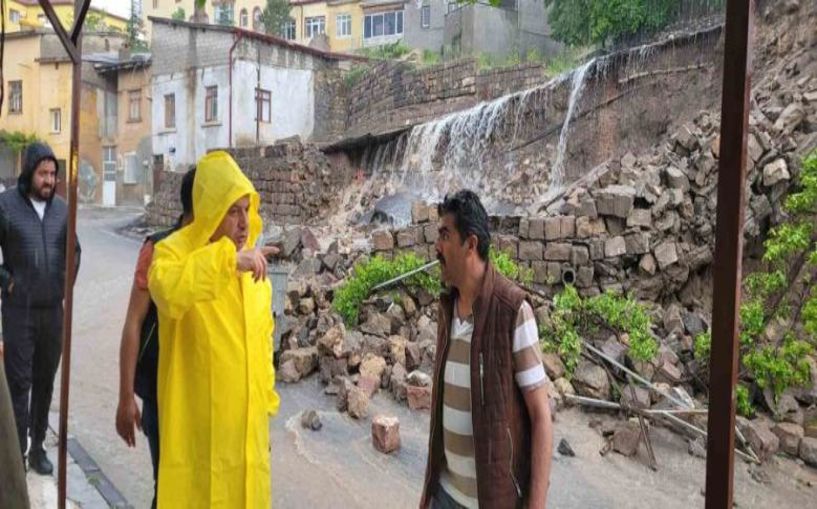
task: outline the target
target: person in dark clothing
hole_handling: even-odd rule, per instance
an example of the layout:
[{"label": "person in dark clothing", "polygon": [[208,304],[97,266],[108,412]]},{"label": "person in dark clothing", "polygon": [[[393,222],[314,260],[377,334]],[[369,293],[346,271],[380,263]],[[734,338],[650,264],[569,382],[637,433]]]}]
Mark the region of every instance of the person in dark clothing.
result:
[{"label": "person in dark clothing", "polygon": [[[17,185],[0,194],[0,248],[3,254],[3,264],[0,268],[0,287],[2,291],[2,325],[4,337],[4,362],[11,394],[21,452],[25,455],[28,433],[32,439],[28,455],[28,465],[38,473],[49,476],[54,467],[47,457],[43,445],[47,429],[54,380],[62,350],[63,301],[66,267],[67,205],[60,197],[55,196],[58,168],[57,160],[49,147],[41,143],[31,143],[24,152],[22,170]],[[80,245],[76,243],[76,269],[79,269]]]},{"label": "person in dark clothing", "polygon": [[[159,436],[157,390],[157,376],[159,351],[157,310],[150,297],[147,285],[147,275],[152,260],[154,246],[175,231],[191,222],[193,214],[192,201],[192,191],[195,174],[195,167],[184,175],[180,191],[183,214],[173,228],[155,233],[146,239],[139,253],[125,324],[123,328],[120,352],[120,378],[119,401],[116,417],[116,430],[129,447],[135,447],[135,427],[140,428],[147,437],[153,466],[154,484],[154,498],[152,508],[156,506],[156,482],[158,478],[159,452]],[[134,395],[138,395],[143,401],[141,417]]]}]

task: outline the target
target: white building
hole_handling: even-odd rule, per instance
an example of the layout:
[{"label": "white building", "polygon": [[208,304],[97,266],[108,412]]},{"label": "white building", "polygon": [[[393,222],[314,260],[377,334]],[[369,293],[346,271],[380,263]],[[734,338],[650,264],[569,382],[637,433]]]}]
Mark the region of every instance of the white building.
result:
[{"label": "white building", "polygon": [[323,129],[322,123],[327,116],[319,101],[325,82],[324,75],[349,64],[348,57],[295,44],[279,38],[240,29],[215,25],[202,25],[165,19],[151,18],[153,25],[152,129],[154,158],[161,157],[165,168],[183,170],[212,149],[270,144],[280,139],[296,136],[308,141]]}]

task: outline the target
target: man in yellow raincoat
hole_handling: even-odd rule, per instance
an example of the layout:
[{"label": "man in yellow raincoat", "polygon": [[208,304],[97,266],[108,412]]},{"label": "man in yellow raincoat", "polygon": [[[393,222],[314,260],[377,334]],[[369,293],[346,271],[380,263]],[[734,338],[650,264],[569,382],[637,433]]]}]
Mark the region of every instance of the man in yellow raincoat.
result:
[{"label": "man in yellow raincoat", "polygon": [[274,325],[271,313],[271,286],[266,277],[266,258],[275,248],[253,248],[262,231],[258,194],[232,158],[226,152],[212,152],[199,161],[193,190],[194,222],[157,244],[149,275],[149,290],[158,310],[160,328],[159,339],[158,396],[161,457],[159,471],[158,508],[269,508],[271,497],[269,451],[269,417],[277,412],[279,400],[275,391],[271,341]]}]

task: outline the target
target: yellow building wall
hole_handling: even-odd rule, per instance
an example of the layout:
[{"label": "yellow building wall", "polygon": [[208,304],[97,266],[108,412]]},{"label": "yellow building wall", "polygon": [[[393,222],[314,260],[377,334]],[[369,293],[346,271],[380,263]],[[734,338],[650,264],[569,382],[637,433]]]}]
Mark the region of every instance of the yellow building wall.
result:
[{"label": "yellow building wall", "polygon": [[[43,23],[39,20],[39,16],[45,13],[39,5],[27,5],[14,0],[9,0],[6,4],[6,33],[12,33],[21,31],[25,25],[26,28],[42,27]],[[110,14],[103,10],[91,7],[89,11],[102,16],[105,23],[110,29],[125,32],[127,27],[127,20],[123,18]],[[74,10],[72,5],[62,4],[54,5],[54,9],[58,17],[66,28],[73,23],[74,15]],[[11,22],[11,11],[15,11],[21,15],[20,22]]]},{"label": "yellow building wall", "polygon": [[[58,159],[67,160],[69,152],[70,107],[71,91],[71,65],[66,63],[57,63],[42,64],[35,61],[40,57],[40,35],[34,35],[27,37],[9,37],[6,41],[4,69],[4,79],[6,83],[7,91],[3,106],[4,110],[0,120],[0,129],[10,132],[19,131],[28,134],[33,134],[50,145]],[[22,79],[22,114],[10,114],[9,82]],[[50,110],[59,108],[61,113],[61,132],[52,132]]]},{"label": "yellow building wall", "polygon": [[[290,13],[296,24],[296,38],[294,42],[306,45],[310,42],[305,36],[305,28],[304,21],[306,17],[322,16],[326,18],[326,33],[328,37],[331,51],[340,52],[349,52],[362,47],[363,31],[363,11],[360,5],[360,0],[335,0],[303,4],[293,4]],[[172,18],[173,13],[180,7],[185,11],[186,20],[192,16],[194,9],[194,0],[143,0],[142,8],[146,31],[149,41],[152,27],[148,17]],[[266,4],[266,0],[234,0],[234,26],[247,29],[253,31],[253,13],[256,7],[262,11]],[[349,14],[352,18],[352,33],[350,37],[337,38],[337,17],[341,14]],[[205,10],[211,23],[215,21],[214,17],[215,11],[214,0],[208,0]],[[241,26],[241,9],[247,9],[247,26]],[[263,26],[258,30],[263,33]]]}]

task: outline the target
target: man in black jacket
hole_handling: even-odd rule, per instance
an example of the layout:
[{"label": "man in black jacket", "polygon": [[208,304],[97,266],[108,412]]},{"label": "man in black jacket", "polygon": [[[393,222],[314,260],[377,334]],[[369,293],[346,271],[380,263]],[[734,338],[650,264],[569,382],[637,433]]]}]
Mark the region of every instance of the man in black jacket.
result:
[{"label": "man in black jacket", "polygon": [[[25,456],[28,433],[31,438],[28,460],[30,468],[43,475],[52,474],[53,466],[47,457],[43,444],[47,429],[54,379],[61,355],[63,315],[63,299],[66,267],[67,207],[65,202],[55,195],[58,166],[55,156],[47,145],[33,142],[24,152],[23,167],[17,186],[0,193],[0,246],[3,256],[3,264],[0,268],[0,287],[2,291],[2,326],[4,337],[4,362],[11,394],[21,452]],[[79,265],[79,243],[77,243],[77,269]]]}]

